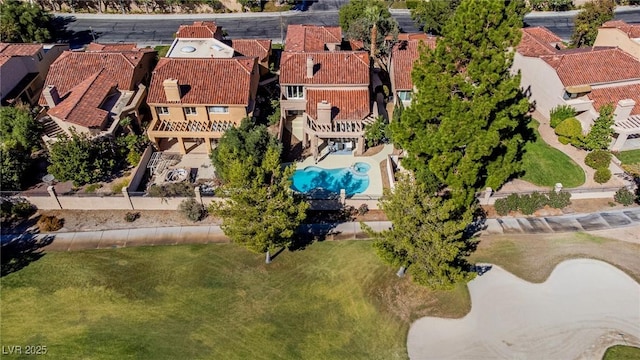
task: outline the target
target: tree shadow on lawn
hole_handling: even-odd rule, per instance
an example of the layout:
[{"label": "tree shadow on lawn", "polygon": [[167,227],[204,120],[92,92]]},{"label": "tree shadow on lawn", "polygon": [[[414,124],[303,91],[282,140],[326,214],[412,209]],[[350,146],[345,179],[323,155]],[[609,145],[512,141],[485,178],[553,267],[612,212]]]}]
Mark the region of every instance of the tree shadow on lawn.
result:
[{"label": "tree shadow on lawn", "polygon": [[3,236],[2,241],[0,258],[1,268],[0,278],[18,271],[27,266],[31,263],[38,260],[45,255],[42,248],[52,243],[56,236],[48,235],[39,239],[35,233],[25,233],[21,235],[9,235]]}]

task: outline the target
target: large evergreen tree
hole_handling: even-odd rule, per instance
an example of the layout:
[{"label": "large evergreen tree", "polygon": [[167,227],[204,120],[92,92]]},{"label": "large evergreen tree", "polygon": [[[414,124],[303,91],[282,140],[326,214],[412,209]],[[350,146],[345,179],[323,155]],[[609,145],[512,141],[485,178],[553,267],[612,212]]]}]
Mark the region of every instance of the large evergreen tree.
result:
[{"label": "large evergreen tree", "polygon": [[14,141],[22,148],[26,150],[29,156],[31,149],[36,149],[40,147],[39,131],[41,126],[34,120],[29,112],[28,108],[7,106],[5,107],[0,107],[0,142]]},{"label": "large evergreen tree", "polygon": [[435,289],[451,289],[456,283],[470,281],[474,275],[465,259],[473,245],[465,235],[465,230],[471,221],[475,207],[470,207],[461,213],[454,207],[454,203],[447,200],[446,195],[442,196],[431,193],[425,185],[412,181],[405,177],[399,181],[393,192],[385,190],[385,195],[381,201],[381,206],[388,218],[393,224],[393,228],[377,233],[363,223],[364,230],[375,239],[374,246],[379,256],[390,265],[406,269],[416,283]]},{"label": "large evergreen tree", "polygon": [[0,4],[0,41],[5,42],[23,42],[27,43],[34,42],[46,42],[52,39],[53,29],[51,16],[37,6],[31,5],[27,2],[12,0],[8,0]]},{"label": "large evergreen tree", "polygon": [[385,4],[382,0],[354,0],[341,7],[339,11],[339,23],[347,39],[362,41],[365,49],[371,51],[373,55],[381,59],[385,59],[389,53],[394,42],[385,40],[389,36],[396,38],[399,31],[399,26],[397,22],[391,15]]},{"label": "large evergreen tree", "polygon": [[415,8],[411,10],[411,16],[417,26],[421,26],[424,32],[434,35],[441,35],[443,28],[447,21],[451,18],[460,2],[460,0],[431,0],[427,1],[422,1],[418,2]]},{"label": "large evergreen tree", "polygon": [[[266,127],[253,125],[247,120],[241,126],[225,136],[224,148],[213,151],[214,164],[223,164],[227,169],[216,168],[216,172],[224,175],[225,182],[221,193],[227,197],[224,202],[213,202],[209,208],[209,212],[223,219],[222,229],[233,241],[257,253],[266,253],[267,263],[270,259],[269,251],[290,244],[297,228],[305,218],[308,205],[304,199],[290,189],[294,169],[293,165],[283,169],[280,162],[281,146],[267,131]],[[253,153],[247,151],[254,148]],[[219,147],[224,144],[221,140]]]},{"label": "large evergreen tree", "polygon": [[592,46],[596,39],[599,27],[604,23],[614,18],[615,0],[593,0],[585,3],[583,8],[574,19],[574,31],[572,35],[572,46],[577,47]]},{"label": "large evergreen tree", "polygon": [[510,73],[515,48],[520,40],[523,10],[522,2],[497,0],[463,0],[457,9],[453,18],[444,28],[443,35],[433,50],[424,47],[412,73],[413,83],[417,90],[410,107],[403,112],[401,120],[390,124],[392,139],[409,153],[404,165],[415,172],[416,179],[434,190],[446,187],[452,192],[454,201],[463,208],[473,203],[475,192],[487,186],[498,188],[519,171],[524,145],[530,130],[527,130],[529,103],[520,88],[520,76]]},{"label": "large evergreen tree", "polygon": [[614,108],[610,103],[601,108],[598,116],[585,139],[585,147],[589,150],[606,150],[611,145],[612,137],[614,133],[613,126],[615,122],[614,119]]}]

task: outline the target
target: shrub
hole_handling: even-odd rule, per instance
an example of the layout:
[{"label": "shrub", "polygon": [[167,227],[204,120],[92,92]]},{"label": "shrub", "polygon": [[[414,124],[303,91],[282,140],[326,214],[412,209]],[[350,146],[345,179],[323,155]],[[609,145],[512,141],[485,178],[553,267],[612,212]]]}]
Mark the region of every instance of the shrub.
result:
[{"label": "shrub", "polygon": [[59,230],[63,227],[64,223],[64,219],[57,218],[57,217],[52,215],[50,216],[46,215],[42,215],[38,221],[37,226],[40,232],[51,232]]},{"label": "shrub", "polygon": [[621,188],[615,193],[614,198],[614,200],[619,203],[625,206],[627,206],[632,205],[635,201],[635,196],[632,192],[625,188]]},{"label": "shrub", "polygon": [[196,194],[194,194],[193,186],[186,182],[180,182],[178,183],[170,183],[162,185],[153,185],[149,188],[148,192],[149,196],[154,197],[192,197]]},{"label": "shrub", "polygon": [[93,184],[87,185],[85,188],[85,193],[95,193],[97,189],[101,188],[103,186],[99,183],[95,183]]},{"label": "shrub", "polygon": [[585,164],[594,169],[608,168],[609,164],[611,160],[611,155],[608,151],[602,150],[596,150],[591,152],[586,156],[585,160]]},{"label": "shrub", "polygon": [[594,180],[598,183],[603,184],[607,182],[611,177],[611,171],[607,168],[599,168],[601,169],[597,169],[594,175]]},{"label": "shrub", "polygon": [[561,209],[571,204],[570,200],[571,194],[567,192],[562,191],[558,192],[554,191],[551,191],[547,194],[548,200],[547,204],[551,207],[557,209]]},{"label": "shrub", "polygon": [[576,115],[576,111],[570,106],[566,105],[561,105],[552,109],[550,113],[550,125],[552,128],[556,128],[560,122],[566,119],[574,117]]},{"label": "shrub", "polygon": [[520,197],[518,209],[525,215],[531,215],[537,210],[545,206],[548,201],[547,197],[543,194],[535,192],[529,195],[524,195]]},{"label": "shrub", "polygon": [[127,212],[124,218],[126,222],[133,222],[139,218],[140,217],[140,213],[138,212]]},{"label": "shrub", "polygon": [[570,143],[575,146],[580,146],[582,142],[583,135],[582,134],[582,126],[580,122],[575,118],[568,118],[559,123],[555,129],[555,133],[560,137],[558,138],[563,137],[567,138]]},{"label": "shrub", "polygon": [[178,209],[180,213],[181,213],[188,219],[195,222],[200,220],[204,217],[205,213],[205,209],[203,205],[198,202],[195,198],[188,198],[190,199],[183,200],[180,204]]},{"label": "shrub", "polygon": [[494,206],[495,209],[498,214],[502,216],[506,216],[512,209],[510,208],[506,198],[500,198],[495,201]]},{"label": "shrub", "polygon": [[129,179],[125,179],[112,185],[112,187],[111,189],[113,194],[119,194],[121,193],[123,188],[127,186],[129,183]]},{"label": "shrub", "polygon": [[358,215],[362,216],[366,214],[369,210],[368,205],[363,203],[363,204],[360,205],[358,209]]}]

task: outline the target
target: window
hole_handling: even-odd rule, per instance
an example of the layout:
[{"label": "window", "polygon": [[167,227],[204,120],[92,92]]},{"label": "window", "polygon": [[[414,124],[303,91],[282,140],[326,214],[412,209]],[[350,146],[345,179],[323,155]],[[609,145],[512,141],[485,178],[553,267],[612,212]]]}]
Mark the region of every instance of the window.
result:
[{"label": "window", "polygon": [[42,54],[39,52],[37,54],[38,61],[41,61],[43,58]]},{"label": "window", "polygon": [[287,99],[304,99],[304,97],[303,86],[287,86],[286,89],[286,93]]},{"label": "window", "polygon": [[211,113],[227,113],[229,112],[229,108],[226,106],[209,106],[208,108],[208,112]]},{"label": "window", "polygon": [[167,107],[156,107],[156,111],[158,115],[168,115],[169,113],[169,111]]},{"label": "window", "polygon": [[196,107],[183,107],[185,115],[193,115],[197,114]]},{"label": "window", "polygon": [[398,98],[403,101],[411,101],[412,93],[409,91],[399,91],[398,94]]}]

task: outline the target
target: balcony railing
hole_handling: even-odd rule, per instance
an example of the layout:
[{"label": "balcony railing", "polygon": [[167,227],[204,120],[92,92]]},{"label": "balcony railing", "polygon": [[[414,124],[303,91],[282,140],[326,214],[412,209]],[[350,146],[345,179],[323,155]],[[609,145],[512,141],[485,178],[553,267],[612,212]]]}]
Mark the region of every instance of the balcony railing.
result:
[{"label": "balcony railing", "polygon": [[220,121],[198,120],[179,121],[163,120],[157,120],[151,131],[172,132],[223,132],[236,124],[231,121]]}]

